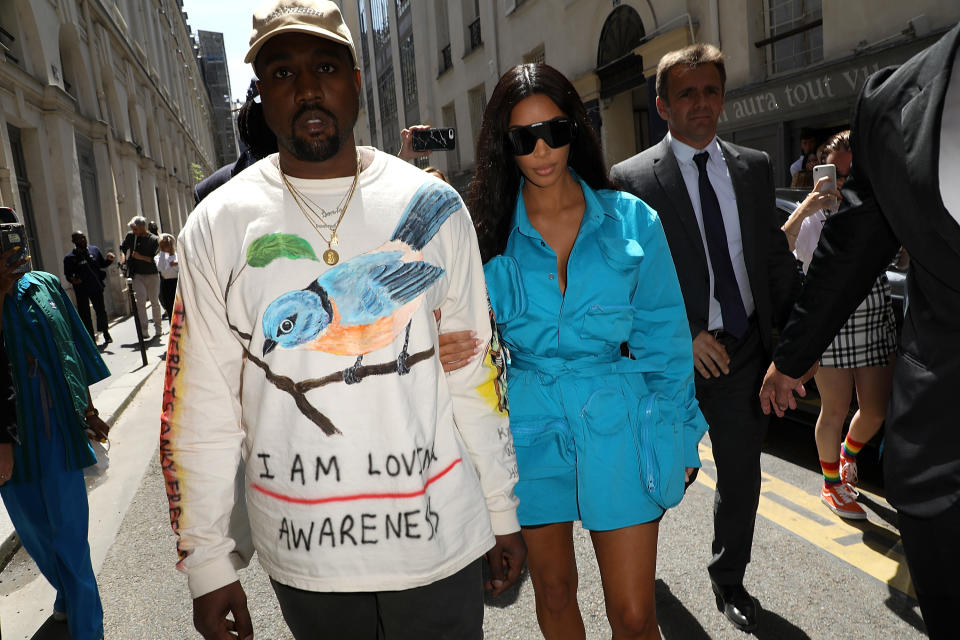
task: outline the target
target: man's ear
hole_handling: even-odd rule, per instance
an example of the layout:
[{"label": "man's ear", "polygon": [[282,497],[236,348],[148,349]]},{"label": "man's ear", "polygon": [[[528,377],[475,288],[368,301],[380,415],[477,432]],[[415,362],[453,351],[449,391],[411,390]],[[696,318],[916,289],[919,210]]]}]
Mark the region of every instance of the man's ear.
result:
[{"label": "man's ear", "polygon": [[665,121],[669,121],[669,108],[665,101],[663,101],[659,95],[656,98],[656,107],[657,111],[661,118]]},{"label": "man's ear", "polygon": [[356,68],[354,70],[354,79],[358,95],[360,95],[362,87],[362,75],[360,69]]}]

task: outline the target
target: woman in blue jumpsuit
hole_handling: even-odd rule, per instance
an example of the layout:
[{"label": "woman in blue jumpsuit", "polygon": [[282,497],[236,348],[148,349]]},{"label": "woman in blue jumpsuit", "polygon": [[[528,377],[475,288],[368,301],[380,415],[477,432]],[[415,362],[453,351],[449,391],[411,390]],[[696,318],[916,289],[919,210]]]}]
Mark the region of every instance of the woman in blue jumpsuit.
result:
[{"label": "woman in blue jumpsuit", "polygon": [[476,224],[493,311],[508,354],[507,371],[513,441],[517,452],[519,512],[541,629],[546,638],[584,638],[585,633],[576,598],[577,575],[571,525],[577,519],[590,531],[603,581],[607,612],[614,638],[659,638],[653,601],[658,523],[665,510],[681,501],[687,476],[700,465],[696,447],[707,427],[695,399],[691,340],[675,269],[657,214],[634,196],[610,189],[600,148],[575,89],[563,75],[545,64],[515,66],[501,78],[486,108],[479,137],[477,170],[468,203]]}]

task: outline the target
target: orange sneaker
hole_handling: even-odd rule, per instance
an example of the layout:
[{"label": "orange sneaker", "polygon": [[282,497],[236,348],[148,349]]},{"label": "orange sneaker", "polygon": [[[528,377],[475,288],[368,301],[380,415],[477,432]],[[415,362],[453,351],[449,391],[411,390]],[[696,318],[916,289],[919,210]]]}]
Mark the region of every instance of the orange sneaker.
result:
[{"label": "orange sneaker", "polygon": [[867,518],[866,512],[857,504],[855,494],[842,482],[834,485],[824,484],[821,491],[821,500],[829,509],[842,518],[856,520],[862,520]]},{"label": "orange sneaker", "polygon": [[857,491],[858,479],[858,473],[857,462],[855,458],[848,458],[841,453],[839,461],[840,465],[839,470],[841,481],[844,484],[853,492],[854,496],[859,497],[859,491]]}]

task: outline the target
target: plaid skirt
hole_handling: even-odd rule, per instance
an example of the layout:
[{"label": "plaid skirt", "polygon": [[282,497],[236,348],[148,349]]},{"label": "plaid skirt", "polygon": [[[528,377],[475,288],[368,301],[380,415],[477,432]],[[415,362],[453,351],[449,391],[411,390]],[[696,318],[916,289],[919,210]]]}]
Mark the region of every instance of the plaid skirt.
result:
[{"label": "plaid skirt", "polygon": [[839,368],[855,368],[888,365],[890,354],[895,351],[897,343],[896,323],[891,302],[890,286],[886,274],[882,274],[877,280],[870,292],[843,326],[822,356],[820,362],[820,366]]}]

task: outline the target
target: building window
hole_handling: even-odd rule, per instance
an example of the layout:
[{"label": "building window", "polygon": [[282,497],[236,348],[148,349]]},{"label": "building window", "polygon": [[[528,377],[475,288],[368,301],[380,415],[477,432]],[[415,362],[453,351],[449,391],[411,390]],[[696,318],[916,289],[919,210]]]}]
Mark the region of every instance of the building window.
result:
[{"label": "building window", "polygon": [[373,31],[374,54],[380,110],[381,149],[390,153],[398,153],[400,146],[400,131],[398,115],[393,56],[391,41],[390,19],[388,9],[387,0],[371,0],[371,24]]},{"label": "building window", "polygon": [[465,40],[466,46],[465,55],[477,49],[483,44],[482,39],[480,17],[480,5],[479,0],[463,0],[463,12],[466,30],[465,33]]},{"label": "building window", "polygon": [[442,74],[453,66],[450,44],[449,25],[446,0],[435,0],[435,10],[434,14],[436,19],[437,39],[439,54],[439,66],[438,75]]},{"label": "building window", "polygon": [[775,74],[804,68],[823,59],[822,22],[821,0],[768,0],[767,6],[768,28],[769,38],[756,44],[769,47],[769,55],[770,73]]},{"label": "building window", "polygon": [[369,58],[370,60],[368,45],[368,27],[366,7],[366,0],[357,0],[359,18],[360,38],[362,47],[363,67],[365,70],[369,68]]},{"label": "building window", "polygon": [[396,10],[398,20],[402,19],[405,14],[410,11],[411,4],[411,0],[395,0]]},{"label": "building window", "polygon": [[486,104],[485,88],[482,83],[468,92],[469,109],[470,115],[473,139],[477,140],[482,122],[483,115]]},{"label": "building window", "polygon": [[17,16],[15,3],[9,2],[0,2],[0,53],[6,59],[17,65],[21,64],[21,57],[20,47],[15,34],[17,33]]},{"label": "building window", "polygon": [[403,91],[404,107],[408,108],[417,104],[418,102],[414,45],[414,37],[411,32],[400,44],[400,61]]},{"label": "building window", "polygon": [[545,62],[545,48],[543,43],[542,43],[523,56],[523,62],[526,64],[534,63],[535,64]]}]

